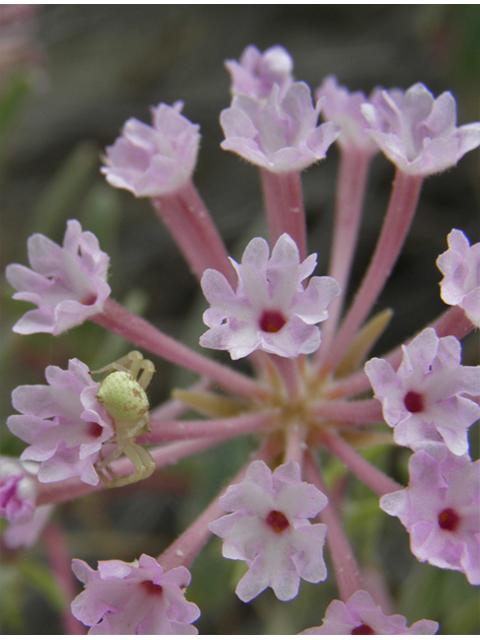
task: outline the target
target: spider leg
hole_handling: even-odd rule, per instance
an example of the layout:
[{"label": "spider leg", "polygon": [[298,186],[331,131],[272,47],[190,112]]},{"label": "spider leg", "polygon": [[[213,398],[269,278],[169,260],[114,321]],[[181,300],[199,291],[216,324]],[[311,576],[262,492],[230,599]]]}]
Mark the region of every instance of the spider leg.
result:
[{"label": "spider leg", "polygon": [[121,487],[147,478],[152,474],[156,467],[155,463],[149,452],[141,447],[141,446],[134,443],[126,443],[124,447],[123,452],[130,460],[137,470],[131,474],[119,478],[115,476],[112,481],[103,478],[107,487]]}]

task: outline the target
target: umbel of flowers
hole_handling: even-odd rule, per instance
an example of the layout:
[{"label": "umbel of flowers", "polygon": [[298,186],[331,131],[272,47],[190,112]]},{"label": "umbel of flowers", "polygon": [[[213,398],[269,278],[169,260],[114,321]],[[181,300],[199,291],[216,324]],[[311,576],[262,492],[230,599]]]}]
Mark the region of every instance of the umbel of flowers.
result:
[{"label": "umbel of flowers", "polygon": [[[140,349],[197,373],[201,381],[193,388],[177,392],[176,400],[151,410],[142,398],[153,368],[137,351],[101,370],[103,381],[93,378],[88,365],[72,357],[66,369],[47,367],[46,385],[20,386],[13,392],[12,403],[18,413],[7,420],[10,430],[28,444],[19,461],[1,459],[0,468],[0,515],[10,520],[3,539],[9,547],[31,546],[40,535],[54,505],[107,487],[120,485],[143,476],[147,465],[158,468],[242,434],[257,434],[259,445],[253,458],[172,545],[154,557],[102,560],[95,571],[79,558],[71,566],[85,589],[72,601],[72,614],[94,633],[137,634],[195,633],[199,609],[185,598],[190,566],[212,533],[223,539],[223,557],[247,564],[235,592],[246,603],[270,587],[281,602],[297,597],[301,579],[316,584],[328,579],[322,548],[328,547],[340,598],[329,605],[322,625],[305,631],[309,634],[435,634],[439,624],[423,619],[409,627],[403,615],[387,615],[367,590],[315,455],[321,447],[336,456],[380,497],[379,507],[400,520],[410,535],[412,553],[422,562],[463,573],[472,586],[480,584],[480,463],[469,458],[467,431],[480,416],[480,368],[461,364],[461,339],[480,324],[480,245],[472,245],[459,229],[448,235],[448,248],[438,259],[441,297],[450,308],[405,344],[380,358],[366,359],[389,318],[384,312],[367,321],[408,234],[425,177],[453,166],[466,152],[480,145],[480,123],[456,127],[456,101],[448,91],[436,99],[422,83],[404,91],[375,89],[369,98],[341,87],[333,76],[324,80],[313,98],[309,86],[293,79],[291,56],[279,45],[262,53],[250,45],[239,60],[225,63],[232,79],[232,103],[219,117],[226,137],[221,146],[259,167],[270,238],[252,238],[238,264],[229,255],[192,180],[198,152],[199,127],[182,116],[182,103],[154,107],[151,126],[130,118],[116,142],[106,150],[102,171],[111,185],[150,199],[154,209],[173,236],[210,304],[203,316],[208,329],[200,338],[202,348],[228,351],[233,360],[249,356],[254,373],[251,378],[181,344],[113,300],[107,282],[108,258],[93,235],[70,219],[62,247],[38,234],[28,240],[30,268],[15,264],[7,267],[7,280],[17,291],[14,297],[36,304],[13,328],[18,333],[48,332],[56,335],[88,320],[120,335]],[[300,171],[325,157],[332,142],[339,144],[340,160],[329,275],[315,276],[316,253],[308,254]],[[391,197],[372,259],[350,307],[343,309],[371,160],[379,150],[397,167]],[[402,487],[370,463],[344,437],[360,428],[364,444],[379,442],[375,425],[384,422],[392,429],[391,444],[411,449],[409,486]],[[185,421],[181,415],[193,407],[202,417]]]}]

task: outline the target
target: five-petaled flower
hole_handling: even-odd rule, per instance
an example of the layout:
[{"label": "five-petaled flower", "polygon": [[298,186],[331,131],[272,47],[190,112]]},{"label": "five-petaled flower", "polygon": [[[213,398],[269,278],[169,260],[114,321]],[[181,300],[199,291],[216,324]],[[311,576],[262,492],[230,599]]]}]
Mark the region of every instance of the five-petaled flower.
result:
[{"label": "five-petaled flower", "polygon": [[134,118],[129,119],[124,126],[121,137],[117,138],[114,144],[106,149],[105,165],[101,170],[105,175],[107,180],[112,186],[129,190],[137,197],[155,197],[175,192],[189,181],[195,168],[200,140],[199,125],[193,124],[180,113],[183,107],[183,102],[176,102],[173,107],[162,103],[151,109],[153,122],[153,126],[145,124]]},{"label": "five-petaled flower", "polygon": [[91,629],[88,633],[107,635],[112,634],[145,635],[197,634],[197,629],[190,624],[199,617],[200,612],[196,604],[186,601],[184,591],[192,579],[186,567],[179,567],[165,572],[155,559],[143,553],[139,559],[131,563],[115,560],[98,562],[98,571],[94,571],[83,561],[76,559],[72,560],[72,568],[76,576],[85,586],[84,591],[78,595],[72,603],[72,614]]},{"label": "five-petaled flower", "polygon": [[371,382],[376,398],[382,402],[384,419],[394,430],[394,439],[399,444],[417,450],[426,442],[442,440],[455,455],[464,455],[468,450],[467,430],[480,416],[480,406],[463,394],[480,395],[480,367],[460,366],[461,344],[453,335],[439,338],[433,328],[427,328],[407,345],[403,345],[403,358],[397,373],[385,359],[373,358],[365,364],[365,371]]},{"label": "five-petaled flower", "polygon": [[466,315],[473,324],[480,328],[480,242],[471,246],[463,232],[453,229],[447,237],[449,249],[440,255],[437,259],[437,265],[444,277],[440,283],[442,300],[448,305],[457,305],[463,309]]},{"label": "five-petaled flower", "polygon": [[369,155],[373,155],[379,151],[378,145],[373,140],[369,134],[370,125],[361,111],[361,106],[367,102],[366,95],[362,91],[350,92],[345,86],[339,86],[335,76],[327,76],[315,93],[316,100],[324,99],[322,113],[326,119],[338,123],[341,127],[341,133],[336,141],[340,147],[349,148],[353,147]]},{"label": "five-petaled flower", "polygon": [[6,279],[18,292],[12,298],[37,304],[38,308],[27,312],[13,327],[14,331],[21,334],[44,332],[56,335],[81,324],[88,318],[101,312],[104,303],[110,294],[110,288],[106,281],[109,259],[108,255],[100,250],[98,241],[94,234],[87,231],[83,232],[80,223],[76,220],[68,220],[62,248],[42,234],[35,234],[28,239],[28,255],[32,270],[20,264],[10,264],[6,270]]},{"label": "five-petaled flower", "polygon": [[407,621],[405,617],[398,614],[386,616],[367,591],[361,590],[354,593],[346,603],[339,600],[333,600],[327,608],[322,626],[306,629],[301,635],[431,635],[435,634],[439,626],[437,622],[423,619],[407,627]]},{"label": "five-petaled flower", "polygon": [[245,49],[239,61],[233,60],[226,60],[225,65],[231,76],[231,94],[246,94],[254,98],[268,98],[272,90],[274,84],[278,84],[283,95],[293,82],[292,72],[293,68],[293,60],[287,51],[281,46],[274,46],[261,53],[255,46],[251,45]]},{"label": "five-petaled flower", "polygon": [[412,455],[409,462],[410,479],[408,488],[385,495],[380,500],[380,507],[390,515],[397,516],[410,534],[410,544],[412,552],[419,560],[439,567],[463,572],[471,584],[480,585],[480,459],[473,463],[467,454],[463,456],[455,456],[441,443],[432,443],[424,450],[419,451]]},{"label": "five-petaled flower", "polygon": [[327,527],[322,524],[311,524],[308,519],[316,516],[327,505],[327,498],[313,485],[301,481],[301,473],[299,464],[292,461],[276,468],[273,473],[263,461],[255,461],[249,467],[243,482],[230,486],[219,503],[222,508],[231,513],[210,524],[210,530],[223,539],[223,554],[226,558],[246,561],[248,570],[237,585],[236,592],[241,601],[248,602],[270,586],[279,600],[286,601],[293,599],[298,593],[301,578],[314,584],[326,579],[327,572],[322,553]]},{"label": "five-petaled flower", "polygon": [[301,171],[318,161],[325,158],[327,150],[340,133],[340,126],[332,122],[327,122],[317,126],[318,118],[324,101],[319,101],[314,107],[310,88],[303,82],[294,82],[283,95],[280,86],[275,83],[267,99],[258,99],[246,94],[234,95],[230,108],[223,110],[220,117],[220,122],[226,138],[220,146],[224,149],[236,153],[251,163],[275,173]]},{"label": "five-petaled flower", "polygon": [[469,151],[480,145],[480,122],[457,127],[456,100],[450,92],[444,92],[436,99],[423,83],[417,83],[405,91],[399,89],[383,90],[376,90],[368,103],[362,105],[361,109],[371,128],[370,134],[386,156],[404,173],[421,176],[426,176],[443,171],[457,164],[458,160]]},{"label": "five-petaled flower", "polygon": [[302,283],[313,271],[316,265],[316,254],[312,254],[301,264],[297,246],[287,234],[283,234],[277,242],[270,258],[268,244],[263,238],[255,238],[246,247],[240,264],[232,261],[238,276],[237,292],[233,290],[223,275],[212,269],[206,270],[201,282],[204,294],[211,306],[203,315],[204,323],[211,328],[200,338],[200,344],[205,347],[229,351],[232,359],[242,358],[259,349],[288,358],[313,352],[320,346],[320,330],[315,325],[328,317],[327,307],[340,293],[339,285],[333,278],[313,276],[305,289]]},{"label": "five-petaled flower", "polygon": [[46,367],[45,374],[48,385],[26,385],[17,387],[12,393],[12,403],[15,409],[24,415],[11,415],[6,422],[12,432],[30,445],[21,454],[21,460],[31,460],[41,462],[38,476],[39,482],[52,482],[78,476],[86,484],[97,485],[99,478],[94,466],[103,443],[107,441],[113,434],[110,418],[95,396],[101,385],[92,380],[87,366],[77,359],[70,359],[67,371],[55,366]]}]

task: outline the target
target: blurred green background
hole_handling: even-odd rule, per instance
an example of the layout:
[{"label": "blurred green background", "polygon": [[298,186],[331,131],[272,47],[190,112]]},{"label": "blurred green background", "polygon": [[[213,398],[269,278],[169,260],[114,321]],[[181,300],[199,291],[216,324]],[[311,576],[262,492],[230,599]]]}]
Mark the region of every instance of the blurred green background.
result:
[{"label": "blurred green background", "polygon": [[[61,243],[67,218],[77,218],[99,237],[102,248],[110,254],[113,297],[145,316],[163,330],[197,349],[204,302],[176,247],[145,201],[109,187],[99,172],[101,151],[116,138],[125,120],[133,116],[149,122],[149,106],[183,100],[185,116],[201,125],[202,141],[195,181],[232,253],[237,256],[254,233],[263,233],[262,205],[256,170],[218,147],[223,137],[217,117],[229,104],[229,77],[222,63],[227,58],[238,58],[249,43],[263,50],[277,43],[287,48],[295,62],[294,76],[316,88],[327,74],[335,74],[341,84],[370,93],[374,86],[406,88],[421,80],[437,95],[451,89],[458,101],[459,125],[478,119],[480,64],[480,11],[477,5],[46,5],[38,9],[28,53],[8,73],[0,74],[0,209],[1,275],[9,262],[26,263],[26,238],[38,231]],[[117,557],[129,562],[144,552],[156,556],[183,530],[244,462],[253,442],[246,438],[186,460],[152,485],[95,495],[57,509],[55,518],[66,527],[71,555],[90,562]],[[332,463],[329,470],[332,482],[348,482],[349,497],[344,506],[344,517],[355,548],[373,582],[385,575],[398,611],[412,623],[423,617],[439,620],[443,634],[479,633],[478,594],[463,575],[419,564],[408,551],[408,537],[401,525],[378,510],[378,498]],[[404,251],[375,310],[390,306],[396,314],[376,349],[379,354],[409,336],[444,309],[437,290],[441,277],[434,260],[446,247],[446,236],[453,227],[463,229],[473,243],[479,240],[479,152],[466,156],[456,168],[426,180],[417,216]],[[295,633],[321,622],[326,606],[337,594],[333,578],[320,585],[303,584],[298,600],[280,604],[269,590],[247,606],[232,593],[242,567],[221,557],[219,540],[212,540],[193,566],[193,580],[187,596],[203,610],[197,625],[201,633]],[[13,412],[9,394],[19,384],[43,384],[45,365],[54,364],[66,368],[69,357],[78,357],[93,369],[112,361],[131,346],[88,323],[57,338],[48,335],[18,336],[10,328],[30,305],[11,301],[12,290],[2,277],[0,347],[0,435],[3,454],[18,455],[25,446],[10,435],[4,421]],[[61,598],[48,570],[41,542],[30,551],[4,552],[0,576],[0,629],[5,633],[62,633],[59,612]],[[319,252],[318,274],[324,273],[328,260],[337,163],[336,149],[330,149],[327,160],[304,173],[304,186],[309,232],[309,250]],[[394,168],[380,155],[374,160],[352,283],[353,291],[370,259],[389,194]],[[194,379],[158,359],[150,393],[152,405],[168,397],[170,389]],[[401,480],[406,469],[406,452],[380,447],[367,453],[374,462]],[[478,336],[470,336],[464,343],[464,364],[478,363]],[[472,430],[472,457],[478,457],[478,427]]]}]

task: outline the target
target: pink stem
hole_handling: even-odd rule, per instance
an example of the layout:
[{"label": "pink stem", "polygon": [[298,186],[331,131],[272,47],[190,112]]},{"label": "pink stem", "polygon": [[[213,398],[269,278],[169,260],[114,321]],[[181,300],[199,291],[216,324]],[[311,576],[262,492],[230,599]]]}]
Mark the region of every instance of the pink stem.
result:
[{"label": "pink stem", "polygon": [[285,435],[286,440],[284,456],[284,462],[294,461],[298,463],[301,469],[303,469],[304,454],[306,449],[305,440],[307,432],[305,426],[301,423],[295,422],[287,427]]},{"label": "pink stem", "polygon": [[89,319],[103,327],[120,335],[137,346],[147,350],[173,363],[191,370],[216,381],[219,386],[235,394],[250,398],[253,396],[258,397],[265,397],[266,392],[257,384],[245,376],[233,370],[199,354],[165,334],[145,320],[127,310],[114,300],[107,299],[101,313],[93,316]]},{"label": "pink stem", "polygon": [[190,179],[177,192],[151,199],[152,205],[170,232],[195,276],[200,281],[206,268],[212,268],[218,270],[225,276],[234,289],[236,284],[236,275],[228,256],[224,243],[205,205],[193,183]]},{"label": "pink stem", "polygon": [[328,274],[337,280],[341,288],[341,295],[329,305],[329,317],[322,325],[322,344],[317,356],[329,346],[338,322],[342,310],[357,241],[369,170],[372,158],[372,154],[353,147],[345,148],[341,146],[339,171],[336,194],[336,208],[334,220],[333,243]]},{"label": "pink stem", "polygon": [[269,412],[248,414],[237,417],[207,420],[191,420],[187,421],[167,420],[151,420],[152,431],[136,439],[138,443],[153,443],[173,441],[179,441],[189,438],[207,438],[219,436],[229,438],[263,429],[271,426],[278,414],[275,410]]},{"label": "pink stem", "polygon": [[306,226],[300,172],[296,171],[281,173],[275,173],[261,168],[261,180],[271,244],[274,245],[283,233],[288,233],[296,243],[300,253],[301,260],[306,259]]},{"label": "pink stem", "polygon": [[[158,557],[158,561],[161,565],[165,572],[180,566],[190,567],[193,562],[207,541],[211,534],[208,525],[226,513],[218,504],[220,498],[225,492],[225,487],[210,504],[207,508],[181,536],[167,548],[165,552]],[[248,462],[241,470],[231,481],[229,485],[237,484],[242,480],[245,475],[250,464],[255,460],[263,460],[267,463],[272,459],[278,449],[275,444],[271,442],[267,442]]]},{"label": "pink stem", "polygon": [[[362,577],[349,542],[335,508],[330,499],[328,505],[322,510],[317,518],[327,526],[327,535],[326,539],[330,552],[340,597],[346,603],[355,592],[364,588]],[[318,469],[310,455],[306,455],[305,470],[307,481],[315,485],[322,493],[328,497],[328,493]]]},{"label": "pink stem", "polygon": [[71,555],[69,552],[64,535],[59,526],[50,522],[44,531],[43,538],[48,559],[51,570],[56,580],[63,597],[65,604],[62,616],[64,630],[66,635],[85,635],[85,627],[72,614],[70,608],[70,604],[77,594],[77,591],[73,574],[71,570]]},{"label": "pink stem", "polygon": [[311,405],[312,412],[317,416],[331,419],[335,421],[361,425],[384,422],[381,403],[375,399],[352,401],[328,401],[315,403]]},{"label": "pink stem", "polygon": [[408,175],[397,169],[387,213],[373,257],[360,287],[340,329],[333,341],[331,348],[327,352],[325,360],[322,365],[322,374],[334,369],[351,343],[357,331],[366,319],[385,283],[388,278],[402,248],[414,216],[423,180],[422,176]]},{"label": "pink stem", "polygon": [[350,469],[356,476],[376,493],[380,496],[397,491],[404,488],[367,461],[342,439],[331,432],[324,432],[322,435],[322,443]]},{"label": "pink stem", "polygon": [[[94,492],[107,490],[101,481],[95,486],[89,485],[83,482],[78,478],[71,478],[63,481],[48,483],[39,483],[39,491],[37,501],[37,506],[48,504],[55,504],[69,501]],[[215,437],[191,439],[185,442],[178,442],[150,449],[149,452],[156,464],[157,468],[173,464],[183,458],[213,446],[229,438],[230,434]],[[132,463],[126,458],[122,458],[113,462],[110,467],[116,475],[122,476],[134,471]]]},{"label": "pink stem", "polygon": [[[190,406],[182,401],[175,399],[169,399],[157,407],[152,411],[150,409],[150,415],[151,421],[168,420],[174,420],[187,411],[190,410]],[[208,380],[203,379],[198,383],[189,388],[189,391],[200,392],[205,391],[209,388],[210,384]]]},{"label": "pink stem", "polygon": [[268,354],[268,356],[275,366],[282,379],[284,387],[288,397],[293,400],[298,397],[300,389],[301,382],[299,368],[299,359],[287,358],[273,354]]}]

